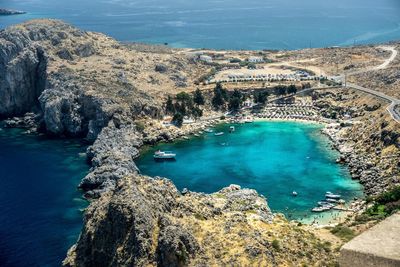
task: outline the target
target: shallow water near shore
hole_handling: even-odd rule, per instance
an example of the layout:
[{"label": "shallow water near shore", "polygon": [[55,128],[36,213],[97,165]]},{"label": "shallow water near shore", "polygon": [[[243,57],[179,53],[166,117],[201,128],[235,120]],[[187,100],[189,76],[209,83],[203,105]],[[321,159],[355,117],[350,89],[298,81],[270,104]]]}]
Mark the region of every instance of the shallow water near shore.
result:
[{"label": "shallow water near shore", "polygon": [[[236,129],[235,133],[228,133],[229,124],[216,126],[214,132],[225,131],[224,136],[216,136],[212,133],[182,141],[168,144],[162,144],[146,149],[136,163],[143,174],[170,178],[179,189],[187,188],[192,191],[210,193],[215,192],[231,184],[237,184],[243,187],[255,189],[267,198],[269,205],[274,212],[284,213],[288,218],[308,221],[316,215],[309,210],[316,206],[318,201],[323,200],[326,191],[330,191],[341,195],[347,201],[363,196],[362,187],[358,182],[352,180],[346,167],[335,163],[339,155],[337,151],[331,149],[331,144],[327,137],[321,134],[321,125],[310,123],[288,122],[257,122],[250,124],[235,125]],[[160,162],[154,162],[153,154],[157,149],[170,150],[177,153],[176,161]],[[297,198],[292,195],[293,191],[298,193]]]},{"label": "shallow water near shore", "polygon": [[82,198],[82,194],[77,189],[80,180],[87,174],[89,167],[86,163],[86,159],[78,154],[85,151],[86,147],[76,140],[49,140],[44,137],[23,134],[19,129],[0,129],[0,266],[11,266],[15,267],[32,266],[60,266],[70,246],[76,242],[82,226],[82,211],[87,205],[87,201]]},{"label": "shallow water near shore", "polygon": [[61,19],[83,29],[105,33],[121,41],[132,41],[159,44],[167,43],[174,47],[183,47],[225,49],[295,49],[313,47],[324,47],[338,45],[347,45],[383,42],[400,38],[400,2],[396,0],[338,0],[334,1],[308,0],[299,1],[291,0],[251,0],[247,1],[233,0],[218,1],[212,0],[192,1],[172,0],[106,0],[102,1],[92,0],[51,0],[1,0],[2,7],[29,12],[23,15],[0,17],[0,28],[32,19],[45,18]]}]

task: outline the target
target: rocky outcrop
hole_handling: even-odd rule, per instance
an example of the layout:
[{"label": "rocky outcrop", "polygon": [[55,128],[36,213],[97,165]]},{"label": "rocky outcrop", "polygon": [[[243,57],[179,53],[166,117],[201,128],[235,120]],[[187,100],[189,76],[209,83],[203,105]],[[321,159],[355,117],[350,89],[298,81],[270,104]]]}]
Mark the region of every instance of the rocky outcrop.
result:
[{"label": "rocky outcrop", "polygon": [[[60,136],[85,137],[90,141],[94,141],[100,132],[116,114],[126,113],[126,117],[143,116],[159,117],[161,113],[160,108],[152,96],[136,88],[127,80],[122,85],[120,79],[113,81],[109,79],[104,82],[100,81],[101,77],[95,78],[92,73],[83,73],[74,69],[75,62],[81,60],[87,61],[91,57],[97,56],[101,45],[116,50],[114,41],[106,37],[85,32],[57,20],[40,20],[8,28],[0,33],[0,117],[21,116],[28,112],[34,112],[42,118],[38,119],[39,128],[51,136]],[[66,62],[70,62],[72,64],[67,67]],[[130,99],[124,99],[129,95]]]},{"label": "rocky outcrop", "polygon": [[17,15],[24,14],[27,12],[22,11],[12,10],[8,9],[0,8],[0,16],[3,15]]},{"label": "rocky outcrop", "polygon": [[[268,206],[266,199],[253,190],[232,185],[213,194],[205,194],[185,191],[182,195],[169,180],[157,177],[153,178],[140,175],[134,162],[142,145],[171,140],[186,133],[180,130],[168,131],[153,121],[163,116],[163,101],[165,94],[178,92],[194,83],[203,70],[178,53],[174,54],[169,50],[146,52],[134,47],[125,47],[108,37],[98,34],[85,32],[58,21],[50,20],[40,20],[13,27],[0,33],[0,116],[21,115],[33,111],[22,119],[12,118],[7,125],[26,125],[31,129],[36,122],[40,129],[53,136],[81,136],[94,143],[86,151],[92,168],[79,186],[91,202],[85,213],[85,222],[79,240],[70,250],[64,262],[65,266],[201,266],[211,265],[242,266],[314,265],[329,266],[334,255],[311,231],[272,213]],[[354,116],[362,115],[364,111],[341,107],[332,108],[330,102],[321,103],[321,110],[326,108],[326,114],[332,117],[347,114]],[[386,129],[378,139],[389,145],[395,144],[397,136],[392,129]],[[362,172],[371,170],[363,167]]]},{"label": "rocky outcrop", "polygon": [[141,137],[137,132],[135,126],[131,125],[123,125],[118,128],[115,125],[114,121],[110,121],[107,127],[102,130],[95,142],[92,146],[88,148],[87,154],[92,166],[91,172],[83,179],[79,186],[86,191],[86,196],[93,198],[93,197],[97,197],[103,192],[115,189],[116,183],[119,180],[128,175],[137,173],[138,170],[133,160],[140,154],[138,148],[143,145]]},{"label": "rocky outcrop", "polygon": [[28,34],[23,31],[17,31],[5,30],[0,33],[0,116],[5,117],[13,115],[21,115],[35,108],[38,104],[38,97],[45,88],[47,63],[48,59],[47,55],[43,47],[37,44],[32,43]]}]

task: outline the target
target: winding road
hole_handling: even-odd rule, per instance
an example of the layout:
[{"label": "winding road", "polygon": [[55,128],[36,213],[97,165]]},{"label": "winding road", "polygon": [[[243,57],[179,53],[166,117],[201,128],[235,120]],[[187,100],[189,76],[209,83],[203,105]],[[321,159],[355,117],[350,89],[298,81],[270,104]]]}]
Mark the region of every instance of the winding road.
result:
[{"label": "winding road", "polygon": [[384,61],[385,62],[378,66],[374,67],[347,73],[343,74],[339,76],[332,77],[330,78],[340,83],[345,84],[345,88],[349,88],[364,92],[373,95],[391,103],[387,108],[387,110],[395,121],[400,122],[400,111],[396,111],[396,107],[400,108],[400,100],[396,98],[387,95],[381,92],[351,83],[346,82],[346,78],[349,76],[363,73],[371,71],[380,70],[387,68],[394,60],[398,56],[398,52],[395,47],[389,46],[382,46],[378,48],[389,51],[392,53],[390,57]]}]

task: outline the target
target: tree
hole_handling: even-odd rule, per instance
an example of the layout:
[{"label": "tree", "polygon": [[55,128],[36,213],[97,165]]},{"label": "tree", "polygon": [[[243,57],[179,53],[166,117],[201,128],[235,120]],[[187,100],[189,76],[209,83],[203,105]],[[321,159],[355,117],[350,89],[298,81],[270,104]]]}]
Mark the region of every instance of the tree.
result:
[{"label": "tree", "polygon": [[175,108],[171,97],[169,95],[166,102],[166,112],[169,114],[173,114],[175,112]]},{"label": "tree", "polygon": [[233,98],[230,98],[229,103],[229,109],[233,111],[235,111],[239,110],[241,102],[239,98],[235,97],[231,97]]},{"label": "tree", "polygon": [[204,105],[205,103],[205,101],[201,91],[199,90],[201,89],[197,89],[194,93],[194,95],[193,99],[195,104],[200,105]]},{"label": "tree", "polygon": [[187,112],[187,109],[185,103],[182,103],[176,102],[174,106],[175,112],[178,113],[183,114],[181,115],[185,116]]},{"label": "tree", "polygon": [[254,95],[254,99],[255,103],[264,104],[265,104],[268,99],[268,94],[269,96],[268,92],[264,91],[262,92],[255,92]]},{"label": "tree", "polygon": [[290,85],[287,89],[287,93],[290,94],[295,94],[297,91],[297,87],[296,86],[292,84],[293,85]]},{"label": "tree", "polygon": [[184,116],[180,113],[178,112],[176,113],[175,113],[172,120],[175,125],[179,127],[181,127],[183,123]]},{"label": "tree", "polygon": [[203,116],[203,112],[200,108],[196,107],[194,107],[192,111],[192,113],[195,118],[199,118]]},{"label": "tree", "polygon": [[229,109],[235,111],[239,110],[240,106],[241,106],[242,102],[243,99],[242,94],[239,90],[235,89],[229,100]]},{"label": "tree", "polygon": [[286,91],[287,87],[283,85],[278,85],[276,86],[275,87],[275,94],[280,95],[284,95],[288,92]]},{"label": "tree", "polygon": [[214,95],[212,99],[212,106],[213,104],[214,108],[219,109],[225,103],[225,99],[224,94],[225,94],[226,96],[226,92],[224,93],[224,90],[222,87],[223,86],[219,83],[217,83],[215,88],[214,89]]},{"label": "tree", "polygon": [[193,101],[193,100],[190,94],[189,94],[185,92],[181,92],[176,95],[176,100],[189,106],[190,106],[190,105]]}]

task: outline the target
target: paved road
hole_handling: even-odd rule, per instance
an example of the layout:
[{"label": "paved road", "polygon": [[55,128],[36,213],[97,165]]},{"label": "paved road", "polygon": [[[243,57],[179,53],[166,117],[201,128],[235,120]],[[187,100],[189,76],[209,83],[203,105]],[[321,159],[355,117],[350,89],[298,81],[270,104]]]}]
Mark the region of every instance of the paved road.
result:
[{"label": "paved road", "polygon": [[342,84],[345,84],[345,87],[357,90],[373,95],[389,102],[391,104],[386,108],[394,120],[400,123],[400,111],[396,111],[396,106],[400,108],[400,100],[396,98],[387,95],[381,92],[351,83],[346,82],[346,77],[352,75],[364,73],[370,71],[379,70],[387,68],[393,61],[397,56],[398,52],[395,47],[387,46],[382,46],[379,48],[392,52],[391,56],[387,59],[381,65],[365,69],[347,73],[339,76],[331,77],[333,79],[338,82],[342,82]]}]

